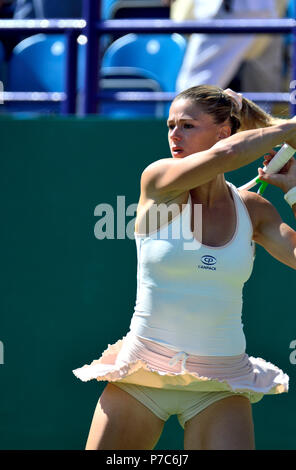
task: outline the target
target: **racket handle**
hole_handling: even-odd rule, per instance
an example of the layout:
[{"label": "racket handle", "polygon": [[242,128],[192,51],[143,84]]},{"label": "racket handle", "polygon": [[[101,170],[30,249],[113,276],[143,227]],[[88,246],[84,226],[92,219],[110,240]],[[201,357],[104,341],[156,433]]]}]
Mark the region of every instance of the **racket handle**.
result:
[{"label": "racket handle", "polygon": [[287,163],[294,154],[296,150],[289,145],[285,143],[284,143],[280,150],[279,150],[269,163],[263,170],[266,174],[271,174],[279,172],[283,166]]},{"label": "racket handle", "polygon": [[262,195],[267,187],[268,185],[268,183],[266,182],[262,182],[257,192],[257,194],[258,194]]}]

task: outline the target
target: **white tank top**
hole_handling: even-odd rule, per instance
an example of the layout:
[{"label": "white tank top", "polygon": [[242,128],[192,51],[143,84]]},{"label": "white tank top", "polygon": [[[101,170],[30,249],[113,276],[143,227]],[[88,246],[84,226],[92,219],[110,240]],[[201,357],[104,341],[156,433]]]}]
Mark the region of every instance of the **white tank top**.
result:
[{"label": "white tank top", "polygon": [[[163,344],[173,349],[185,351],[190,354],[208,356],[230,356],[244,353],[246,345],[241,318],[242,312],[242,292],[244,284],[249,278],[252,272],[254,256],[254,245],[252,241],[253,227],[246,207],[235,186],[227,182],[231,189],[236,211],[236,229],[231,241],[220,247],[212,247],[197,243],[191,231],[191,214],[192,206],[190,193],[186,207],[168,224],[152,234],[146,235],[135,234],[138,261],[136,305],[130,326],[130,332],[140,337]],[[178,230],[181,236],[177,237]]]}]

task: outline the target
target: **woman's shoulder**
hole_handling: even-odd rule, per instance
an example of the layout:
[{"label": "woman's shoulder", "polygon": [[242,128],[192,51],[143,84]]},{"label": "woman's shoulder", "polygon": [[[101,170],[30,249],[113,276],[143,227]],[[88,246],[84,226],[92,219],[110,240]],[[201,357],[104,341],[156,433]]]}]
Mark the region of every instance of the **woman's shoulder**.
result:
[{"label": "woman's shoulder", "polygon": [[[141,227],[142,221],[146,222],[147,215],[152,212],[158,207],[163,204],[167,205],[169,208],[174,207],[175,212],[178,205],[179,211],[182,211],[184,204],[187,204],[189,191],[168,191],[163,189],[161,185],[161,176],[168,168],[172,164],[173,160],[172,158],[165,158],[153,162],[144,169],[141,176],[141,187],[140,196],[137,208],[137,214],[135,226],[136,232],[145,233]],[[159,225],[156,229],[160,229]]]},{"label": "woman's shoulder", "polygon": [[254,230],[259,227],[260,223],[268,218],[276,217],[278,213],[276,209],[271,202],[266,199],[261,195],[260,195],[255,192],[246,190],[238,190],[241,197],[246,206],[253,225]]},{"label": "woman's shoulder", "polygon": [[268,207],[274,207],[271,202],[266,199],[261,195],[256,193],[256,192],[246,190],[242,190],[238,189],[239,194],[244,202],[250,210],[255,211],[257,212],[265,209]]},{"label": "woman's shoulder", "polygon": [[172,165],[173,159],[171,158],[163,158],[154,161],[147,165],[143,170],[141,174],[141,181],[144,181],[152,179],[158,177],[171,165]]},{"label": "woman's shoulder", "polygon": [[141,200],[152,200],[158,203],[165,203],[181,201],[185,198],[186,200],[186,193],[188,199],[188,191],[172,190],[168,189],[163,183],[162,178],[165,174],[176,162],[171,158],[163,158],[155,161],[146,166],[142,172],[141,177]]}]

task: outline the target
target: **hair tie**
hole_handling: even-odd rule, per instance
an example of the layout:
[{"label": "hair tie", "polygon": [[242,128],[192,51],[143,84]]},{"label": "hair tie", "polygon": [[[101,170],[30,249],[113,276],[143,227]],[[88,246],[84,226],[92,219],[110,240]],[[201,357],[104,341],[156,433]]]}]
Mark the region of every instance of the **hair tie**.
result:
[{"label": "hair tie", "polygon": [[232,100],[236,105],[237,106],[239,111],[241,111],[242,107],[242,104],[243,96],[241,93],[237,93],[230,89],[230,88],[226,88],[228,89],[223,90],[225,94],[227,94]]}]

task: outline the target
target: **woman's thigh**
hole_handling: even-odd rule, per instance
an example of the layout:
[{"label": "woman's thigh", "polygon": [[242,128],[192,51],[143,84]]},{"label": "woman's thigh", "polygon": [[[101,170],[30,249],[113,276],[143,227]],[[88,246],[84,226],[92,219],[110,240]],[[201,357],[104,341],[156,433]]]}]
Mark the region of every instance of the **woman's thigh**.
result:
[{"label": "woman's thigh", "polygon": [[223,450],[242,450],[244,449],[251,450],[255,448],[254,430],[251,404],[247,397],[239,396],[229,396],[214,403],[200,413],[189,420],[185,423],[184,434],[184,449]]},{"label": "woman's thigh", "polygon": [[149,450],[153,449],[157,443],[163,430],[164,422],[135,398],[112,383],[108,383],[103,392],[99,400],[95,410],[88,437],[86,446],[86,450],[131,450],[129,449]]}]

